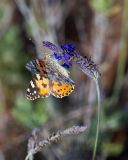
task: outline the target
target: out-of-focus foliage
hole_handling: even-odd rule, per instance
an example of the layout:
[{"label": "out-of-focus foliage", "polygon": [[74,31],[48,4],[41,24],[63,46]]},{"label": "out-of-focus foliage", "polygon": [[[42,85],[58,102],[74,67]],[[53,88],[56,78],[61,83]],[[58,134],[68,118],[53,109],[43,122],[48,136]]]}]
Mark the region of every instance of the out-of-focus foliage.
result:
[{"label": "out-of-focus foliage", "polygon": [[0,58],[1,64],[0,62],[1,73],[0,71],[0,76],[2,80],[2,83],[7,86],[7,85],[11,85],[15,86],[21,82],[21,76],[22,76],[20,72],[18,71],[21,71],[23,66],[24,60],[23,56],[25,55],[21,54],[22,43],[21,42],[19,30],[18,26],[11,26],[5,34],[3,38],[0,41],[0,52],[1,50]]},{"label": "out-of-focus foliage", "polygon": [[91,0],[90,3],[91,5],[95,10],[104,12],[112,7],[113,0],[112,2],[112,0],[106,0],[108,1],[104,0]]},{"label": "out-of-focus foliage", "polygon": [[47,101],[45,100],[42,102],[38,101],[40,102],[34,103],[37,105],[33,105],[32,102],[27,100],[23,98],[18,98],[17,96],[17,100],[16,100],[14,109],[12,111],[13,114],[16,119],[25,126],[29,128],[39,127],[43,125],[43,124],[47,122],[48,118],[48,114],[49,115],[46,108],[47,106]]},{"label": "out-of-focus foliage", "polygon": [[123,150],[123,142],[122,144],[118,143],[113,143],[103,142],[101,148],[102,146],[102,152],[103,150],[104,154],[107,154],[112,156],[116,156],[120,155]]}]

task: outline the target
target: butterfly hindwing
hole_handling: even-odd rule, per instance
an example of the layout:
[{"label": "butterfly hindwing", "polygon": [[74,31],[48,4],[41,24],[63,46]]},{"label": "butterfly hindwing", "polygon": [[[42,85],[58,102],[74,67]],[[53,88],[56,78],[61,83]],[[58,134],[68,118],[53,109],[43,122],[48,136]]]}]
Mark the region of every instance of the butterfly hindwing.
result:
[{"label": "butterfly hindwing", "polygon": [[69,84],[65,84],[52,80],[50,82],[50,93],[54,96],[58,98],[61,98],[69,95],[74,89],[74,85]]}]

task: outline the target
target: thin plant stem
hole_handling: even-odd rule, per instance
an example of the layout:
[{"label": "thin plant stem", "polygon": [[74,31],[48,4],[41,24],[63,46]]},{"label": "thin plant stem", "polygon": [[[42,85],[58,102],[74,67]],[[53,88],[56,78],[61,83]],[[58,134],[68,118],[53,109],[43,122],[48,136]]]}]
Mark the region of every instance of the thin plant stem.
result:
[{"label": "thin plant stem", "polygon": [[96,86],[97,96],[98,104],[97,117],[97,121],[96,134],[95,142],[93,151],[93,155],[92,160],[95,160],[97,148],[99,133],[100,126],[100,122],[101,108],[101,104],[100,100],[101,102],[100,91],[98,79],[95,79]]},{"label": "thin plant stem", "polygon": [[116,100],[115,101],[116,103],[119,97],[120,89],[122,85],[122,83],[124,79],[125,70],[127,57],[127,44],[128,40],[127,42],[128,36],[128,20],[127,22],[128,16],[128,0],[125,0],[124,3],[124,7],[122,21],[121,36],[120,41],[119,56],[119,60],[117,72],[117,76],[114,88],[114,93],[112,99]]},{"label": "thin plant stem", "polygon": [[[34,158],[33,156],[33,152],[32,152],[28,153],[28,154],[25,159],[26,160],[33,160]],[[33,151],[34,151],[34,150],[33,149]]]}]

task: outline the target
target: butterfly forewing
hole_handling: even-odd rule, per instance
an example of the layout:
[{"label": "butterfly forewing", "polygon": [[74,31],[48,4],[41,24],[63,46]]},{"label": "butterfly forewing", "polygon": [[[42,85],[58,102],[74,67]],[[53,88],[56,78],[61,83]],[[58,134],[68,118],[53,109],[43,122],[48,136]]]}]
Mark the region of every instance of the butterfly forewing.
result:
[{"label": "butterfly forewing", "polygon": [[47,78],[43,77],[42,78],[39,74],[35,74],[35,78],[32,78],[34,79],[30,81],[30,84],[28,89],[27,90],[27,98],[31,100],[36,100],[34,99],[48,97],[50,95],[49,80]]},{"label": "butterfly forewing", "polygon": [[34,100],[41,97],[39,93],[38,94],[38,89],[37,88],[34,80],[31,80],[29,86],[27,90],[27,99],[32,100]]}]

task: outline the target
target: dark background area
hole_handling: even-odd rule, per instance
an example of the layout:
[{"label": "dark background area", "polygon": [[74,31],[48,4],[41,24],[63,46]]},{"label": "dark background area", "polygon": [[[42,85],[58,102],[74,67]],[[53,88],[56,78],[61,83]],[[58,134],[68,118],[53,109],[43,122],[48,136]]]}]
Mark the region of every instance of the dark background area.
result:
[{"label": "dark background area", "polygon": [[82,55],[91,56],[94,61],[98,66],[101,73],[100,83],[102,106],[102,114],[99,140],[98,144],[97,159],[102,160],[124,160],[128,159],[128,71],[128,0],[74,0],[72,1],[66,0],[2,0],[0,2],[0,160],[23,160],[27,153],[27,140],[33,128],[42,127],[43,135],[56,131],[65,129],[73,125],[87,125],[87,131],[80,135],[66,138],[60,142],[47,147],[41,152],[35,155],[35,159],[40,160],[90,160],[92,157],[92,153],[94,145],[96,128],[97,104],[97,97],[95,83],[84,74],[74,65],[70,70],[70,76],[75,82],[76,87],[73,93],[69,96],[62,99],[57,99],[52,96],[34,101],[30,101],[26,99],[26,90],[31,79],[31,74],[25,68],[25,64],[30,60],[34,58],[38,55],[35,44],[29,39],[38,39],[51,41],[56,44],[60,44],[68,42],[75,44],[78,52]]}]

